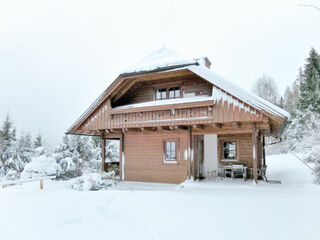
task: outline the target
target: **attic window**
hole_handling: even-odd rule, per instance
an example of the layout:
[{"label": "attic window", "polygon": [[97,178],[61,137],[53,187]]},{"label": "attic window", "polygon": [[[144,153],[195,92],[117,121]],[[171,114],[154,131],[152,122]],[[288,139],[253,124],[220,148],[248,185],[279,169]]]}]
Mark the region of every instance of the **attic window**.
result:
[{"label": "attic window", "polygon": [[156,100],[168,99],[167,98],[167,89],[163,88],[164,89],[157,89],[156,92]]},{"label": "attic window", "polygon": [[158,100],[168,99],[179,98],[181,97],[180,91],[180,87],[171,87],[169,88],[165,88],[157,89],[155,95],[155,99]]},{"label": "attic window", "polygon": [[180,89],[179,87],[175,87],[173,88],[169,88],[169,98],[180,98]]}]

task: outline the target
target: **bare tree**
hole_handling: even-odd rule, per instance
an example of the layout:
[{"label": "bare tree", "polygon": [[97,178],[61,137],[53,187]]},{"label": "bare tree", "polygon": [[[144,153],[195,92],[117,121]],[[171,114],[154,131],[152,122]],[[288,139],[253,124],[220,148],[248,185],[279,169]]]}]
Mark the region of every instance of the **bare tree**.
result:
[{"label": "bare tree", "polygon": [[254,84],[252,88],[252,91],[259,96],[272,103],[278,105],[279,103],[279,94],[278,90],[277,85],[274,79],[269,76],[265,74],[263,74],[263,76],[257,79]]}]

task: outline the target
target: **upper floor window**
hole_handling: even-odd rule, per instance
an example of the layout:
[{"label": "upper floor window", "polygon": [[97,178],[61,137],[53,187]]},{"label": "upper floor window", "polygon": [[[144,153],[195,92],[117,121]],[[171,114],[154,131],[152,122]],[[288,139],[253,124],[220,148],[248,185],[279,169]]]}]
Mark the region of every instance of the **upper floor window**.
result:
[{"label": "upper floor window", "polygon": [[180,98],[180,89],[179,87],[175,87],[173,88],[169,88],[169,98]]},{"label": "upper floor window", "polygon": [[156,92],[156,100],[168,99],[167,98],[167,89],[163,88],[164,89],[157,89]]},{"label": "upper floor window", "polygon": [[176,98],[180,98],[181,96],[180,92],[180,88],[178,87],[172,87],[170,88],[164,88],[158,89],[156,90],[155,99],[158,100],[169,99]]}]

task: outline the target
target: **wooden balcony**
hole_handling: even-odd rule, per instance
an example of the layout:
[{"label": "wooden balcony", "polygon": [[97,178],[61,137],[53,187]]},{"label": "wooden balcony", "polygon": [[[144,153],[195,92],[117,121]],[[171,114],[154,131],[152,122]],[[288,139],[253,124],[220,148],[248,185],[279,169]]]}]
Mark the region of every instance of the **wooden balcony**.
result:
[{"label": "wooden balcony", "polygon": [[163,110],[144,111],[140,112],[122,113],[117,113],[113,114],[111,111],[111,117],[108,129],[121,128],[148,127],[167,126],[199,124],[203,124],[212,123],[213,119],[212,107],[208,106],[206,107],[195,107],[175,109],[175,108]]},{"label": "wooden balcony", "polygon": [[108,110],[108,106],[103,106],[97,111],[81,125],[81,133],[92,133],[99,134],[102,130],[107,132],[116,129],[141,128],[146,127],[162,127],[200,125],[213,125],[229,123],[237,123],[268,122],[268,118],[262,115],[263,114],[248,107],[247,108],[236,106],[225,101],[220,100],[216,103],[213,99],[206,101],[202,101],[189,103],[185,103],[165,105],[156,105],[136,107],[125,106]]}]

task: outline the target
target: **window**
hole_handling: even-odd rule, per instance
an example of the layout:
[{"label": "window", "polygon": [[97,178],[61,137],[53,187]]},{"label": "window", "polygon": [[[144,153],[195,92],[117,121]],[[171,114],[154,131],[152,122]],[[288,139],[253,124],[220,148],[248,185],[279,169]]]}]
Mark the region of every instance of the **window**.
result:
[{"label": "window", "polygon": [[157,89],[156,92],[156,100],[160,100],[168,98],[167,97],[167,89],[163,88],[165,89]]},{"label": "window", "polygon": [[164,140],[164,162],[167,163],[176,163],[177,161],[178,144],[178,140],[176,139],[166,139],[168,140]]},{"label": "window", "polygon": [[174,87],[176,88],[169,88],[169,98],[179,98],[180,96],[180,88],[178,87]]},{"label": "window", "polygon": [[156,100],[171,99],[176,98],[180,98],[180,87],[170,87],[172,88],[167,88],[157,89],[156,91],[155,98]]},{"label": "window", "polygon": [[223,145],[223,154],[222,158],[225,160],[236,160],[236,142],[224,142]]}]

